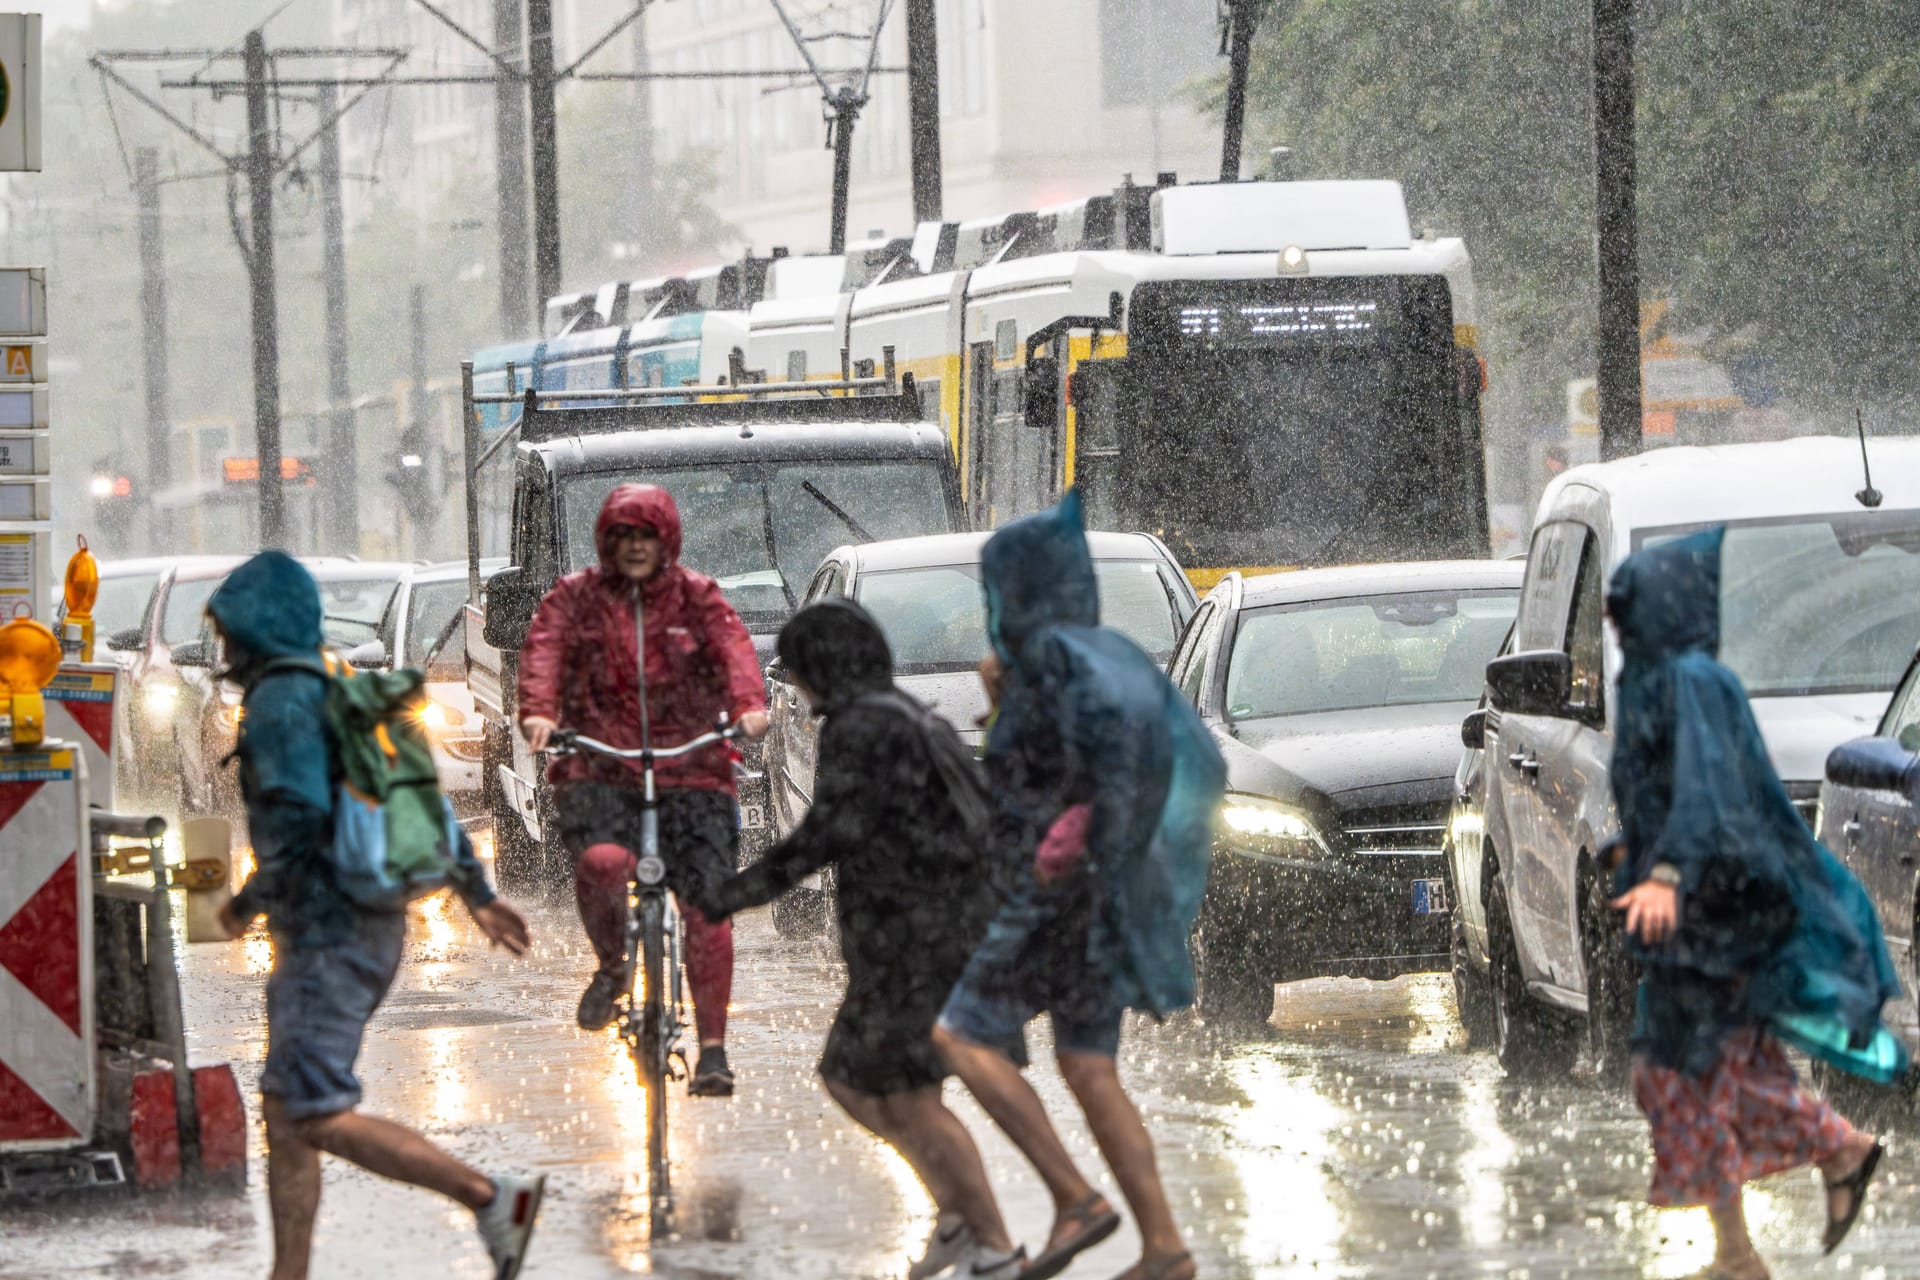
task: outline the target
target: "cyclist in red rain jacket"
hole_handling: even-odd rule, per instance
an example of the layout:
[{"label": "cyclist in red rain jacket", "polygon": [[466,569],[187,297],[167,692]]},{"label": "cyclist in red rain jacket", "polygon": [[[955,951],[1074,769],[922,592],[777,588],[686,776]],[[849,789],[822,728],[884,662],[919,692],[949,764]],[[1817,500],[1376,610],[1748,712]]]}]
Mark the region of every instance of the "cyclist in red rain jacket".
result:
[{"label": "cyclist in red rain jacket", "polygon": [[[528,745],[540,752],[561,725],[622,748],[677,745],[712,729],[722,716],[756,739],[767,729],[765,687],[751,637],[714,580],[680,565],[681,523],[672,495],[658,486],[622,483],[609,494],[595,524],[600,564],[563,577],[539,604],[519,659],[519,715]],[[735,872],[738,838],[732,756],[723,744],[684,758],[658,762],[660,848],[685,921],[686,965],[701,1048],[689,1092],[723,1097],[734,1090],[723,1043],[733,964],[731,924],[710,921],[690,904]],[[640,840],[641,776],[639,763],[583,754],[562,756],[550,764],[561,841],[575,861],[575,890],[581,917],[600,964],[578,1006],[577,1023],[587,1031],[607,1027],[626,983],[624,930],[629,885]],[[644,662],[645,705],[636,676]]]}]

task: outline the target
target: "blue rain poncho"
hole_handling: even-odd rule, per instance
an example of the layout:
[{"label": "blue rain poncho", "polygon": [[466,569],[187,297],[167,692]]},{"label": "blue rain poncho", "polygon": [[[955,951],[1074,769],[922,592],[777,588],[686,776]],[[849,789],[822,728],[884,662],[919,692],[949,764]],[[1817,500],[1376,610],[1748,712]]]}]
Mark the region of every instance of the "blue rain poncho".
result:
[{"label": "blue rain poncho", "polygon": [[1077,492],[1069,492],[1056,508],[1005,525],[983,547],[982,568],[989,636],[1004,669],[1000,707],[987,738],[986,757],[1005,830],[1013,831],[1025,878],[1020,893],[1039,892],[1027,870],[1041,834],[1069,803],[1091,806],[1086,859],[1092,894],[1087,960],[1108,978],[1122,1004],[1158,1015],[1188,1006],[1195,990],[1188,938],[1206,886],[1214,820],[1224,792],[1225,768],[1217,747],[1191,707],[1147,654],[1117,631],[1098,625],[1098,590]]},{"label": "blue rain poncho", "polygon": [[1718,661],[1721,528],[1642,550],[1621,563],[1608,588],[1608,606],[1624,650],[1611,774],[1626,853],[1616,873],[1616,892],[1625,892],[1663,862],[1680,872],[1680,920],[1675,935],[1655,947],[1628,940],[1643,969],[1633,1045],[1656,1064],[1702,1076],[1712,1067],[1729,1032],[1757,1025],[1846,1071],[1882,1082],[1897,1080],[1907,1065],[1904,1046],[1879,1024],[1882,1004],[1898,994],[1898,983],[1872,903],[1858,880],[1816,839],[1794,808],[1773,766],[1739,677]]}]

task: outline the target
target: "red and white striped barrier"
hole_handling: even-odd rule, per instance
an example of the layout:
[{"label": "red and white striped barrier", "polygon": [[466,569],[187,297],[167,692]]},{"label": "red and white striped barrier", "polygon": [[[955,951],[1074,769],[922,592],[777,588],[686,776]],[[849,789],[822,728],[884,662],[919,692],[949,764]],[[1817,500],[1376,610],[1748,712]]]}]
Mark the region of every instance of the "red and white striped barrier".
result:
[{"label": "red and white striped barrier", "polygon": [[46,738],[76,743],[81,749],[87,768],[89,805],[116,811],[116,759],[125,675],[117,663],[63,663],[52,682],[43,690]]},{"label": "red and white striped barrier", "polygon": [[0,1152],[67,1148],[90,1140],[95,1122],[95,1031],[92,940],[92,873],[87,816],[87,770],[78,745],[51,740],[38,751],[0,751]]}]

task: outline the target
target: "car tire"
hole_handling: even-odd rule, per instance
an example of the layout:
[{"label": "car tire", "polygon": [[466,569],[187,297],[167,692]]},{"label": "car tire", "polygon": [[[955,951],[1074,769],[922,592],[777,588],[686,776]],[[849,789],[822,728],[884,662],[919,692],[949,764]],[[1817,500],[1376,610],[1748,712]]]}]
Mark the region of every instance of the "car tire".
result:
[{"label": "car tire", "polygon": [[1465,926],[1459,911],[1459,900],[1456,895],[1450,930],[1450,968],[1458,1018],[1464,1031],[1467,1047],[1471,1049],[1485,1048],[1495,1043],[1494,1014],[1489,975],[1478,970],[1473,962],[1465,935]]},{"label": "car tire", "polygon": [[1567,1019],[1541,1006],[1526,990],[1512,930],[1510,908],[1503,880],[1495,875],[1488,888],[1487,915],[1491,976],[1490,986],[1495,1050],[1502,1067],[1511,1077],[1531,1081],[1564,1077],[1574,1064],[1580,1044]]},{"label": "car tire", "polygon": [[1230,1026],[1256,1026],[1271,1018],[1274,1005],[1274,984],[1268,967],[1249,946],[1226,942],[1231,930],[1220,921],[1209,922],[1204,914],[1193,938],[1196,986],[1195,1008],[1204,1020]]},{"label": "car tire", "polygon": [[1587,1037],[1591,1069],[1601,1083],[1625,1085],[1630,1064],[1630,1043],[1636,1003],[1637,969],[1626,947],[1626,938],[1618,914],[1613,909],[1604,873],[1590,863],[1583,866],[1582,897],[1579,925],[1581,950],[1588,998]]}]

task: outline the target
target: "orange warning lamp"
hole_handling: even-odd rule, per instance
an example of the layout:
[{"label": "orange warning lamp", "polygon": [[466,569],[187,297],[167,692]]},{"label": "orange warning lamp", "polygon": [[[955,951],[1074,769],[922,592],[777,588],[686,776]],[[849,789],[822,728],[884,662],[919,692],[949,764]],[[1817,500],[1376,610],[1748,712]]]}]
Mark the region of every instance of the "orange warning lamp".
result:
[{"label": "orange warning lamp", "polygon": [[55,677],[63,659],[59,641],[48,627],[29,619],[17,619],[0,627],[0,699],[14,749],[35,748],[44,739],[44,704],[41,691]]},{"label": "orange warning lamp", "polygon": [[91,610],[97,598],[99,582],[98,563],[89,550],[85,537],[78,536],[78,551],[70,558],[65,572],[64,591],[66,610],[63,626],[63,646],[67,651],[76,653],[81,662],[92,662],[94,653],[95,631]]}]

